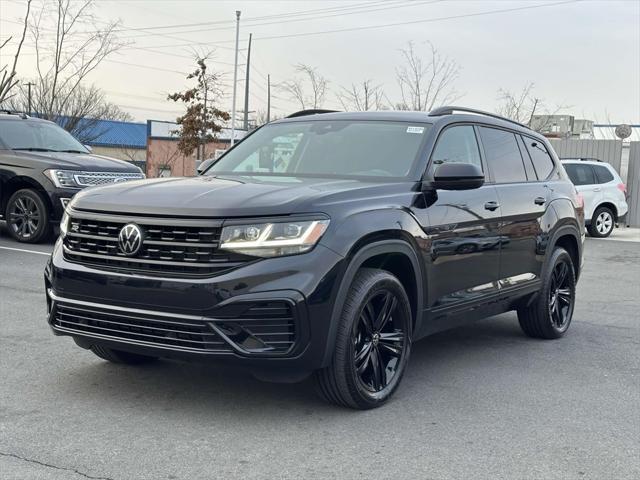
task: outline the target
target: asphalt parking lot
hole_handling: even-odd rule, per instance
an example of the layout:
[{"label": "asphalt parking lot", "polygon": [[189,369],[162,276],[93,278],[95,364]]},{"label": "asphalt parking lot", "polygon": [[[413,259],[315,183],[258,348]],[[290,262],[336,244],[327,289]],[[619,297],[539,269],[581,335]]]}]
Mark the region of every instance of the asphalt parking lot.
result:
[{"label": "asphalt parking lot", "polygon": [[408,372],[393,401],[381,409],[361,413],[328,406],[316,398],[311,385],[268,385],[236,371],[165,361],[142,367],[113,366],[74,345],[68,337],[54,337],[45,323],[42,273],[51,245],[26,246],[17,244],[0,232],[0,477],[4,479],[87,479],[337,478],[640,479],[640,241],[587,240],[586,264],[578,289],[578,303],[571,328],[564,340],[535,341],[523,335],[512,312],[432,337],[415,344]]}]

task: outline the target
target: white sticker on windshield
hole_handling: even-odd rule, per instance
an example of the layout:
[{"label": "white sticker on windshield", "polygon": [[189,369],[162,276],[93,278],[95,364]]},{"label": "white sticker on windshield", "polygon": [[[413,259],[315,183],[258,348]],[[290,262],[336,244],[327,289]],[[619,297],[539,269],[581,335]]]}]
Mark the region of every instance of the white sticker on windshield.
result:
[{"label": "white sticker on windshield", "polygon": [[411,133],[422,134],[424,131],[424,127],[414,126],[408,126],[406,132],[407,133]]}]

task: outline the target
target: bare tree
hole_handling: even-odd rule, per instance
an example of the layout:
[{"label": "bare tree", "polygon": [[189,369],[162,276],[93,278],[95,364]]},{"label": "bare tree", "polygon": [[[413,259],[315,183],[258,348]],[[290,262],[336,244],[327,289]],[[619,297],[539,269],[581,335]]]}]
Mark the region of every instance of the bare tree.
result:
[{"label": "bare tree", "polygon": [[[125,45],[117,39],[115,34],[120,21],[107,22],[106,26],[92,13],[94,0],[56,0],[52,2],[43,0],[39,12],[30,20],[29,25],[36,52],[37,72],[36,85],[39,91],[40,101],[37,113],[42,117],[53,120],[62,112],[66,111],[86,77],[107,57]],[[46,31],[54,31],[53,36],[46,35]]]},{"label": "bare tree", "polygon": [[372,80],[368,79],[359,84],[352,84],[350,88],[342,87],[341,91],[336,95],[344,110],[358,111],[381,110],[386,107],[384,102],[385,96],[380,85],[375,85]]},{"label": "bare tree", "polygon": [[407,48],[400,50],[405,64],[396,69],[396,77],[401,93],[402,102],[394,106],[402,110],[430,111],[434,107],[454,102],[462,96],[453,87],[459,75],[460,68],[455,61],[441,54],[431,43],[427,41],[428,53],[424,59],[414,46],[414,42],[409,42]]},{"label": "bare tree", "polygon": [[[94,85],[87,86],[78,85],[71,94],[60,90],[58,94],[67,98],[66,102],[62,105],[52,114],[42,116],[57,123],[83,143],[88,143],[96,139],[106,131],[105,127],[100,125],[100,120],[132,121],[131,115],[123,111],[116,105],[107,100],[103,91]],[[31,92],[31,98],[32,110],[36,112],[46,111],[50,98],[48,94],[52,88],[49,84],[37,81]],[[7,105],[13,110],[26,112],[28,108],[28,91],[21,84],[15,96],[8,101]]]},{"label": "bare tree", "polygon": [[316,68],[305,64],[300,63],[295,66],[297,76],[287,81],[283,82],[279,85],[280,89],[289,95],[291,99],[299,103],[302,110],[322,108],[325,100],[328,88],[328,80],[318,72]]},{"label": "bare tree", "polygon": [[[0,80],[0,105],[15,95],[12,91],[18,83],[17,74],[17,66],[21,51],[28,29],[28,24],[32,0],[27,0],[26,11],[21,35],[14,57],[11,69],[8,69],[8,64],[0,67],[0,73],[2,73],[2,77]],[[0,44],[0,50],[6,47],[12,39],[14,37],[10,36],[5,41]]]},{"label": "bare tree", "polygon": [[569,105],[562,105],[558,104],[553,107],[549,107],[543,99],[534,95],[535,85],[533,82],[529,82],[518,92],[502,89],[498,89],[498,101],[500,102],[496,109],[496,113],[528,126],[539,132],[545,131],[550,125],[551,117],[563,109],[569,108]]}]

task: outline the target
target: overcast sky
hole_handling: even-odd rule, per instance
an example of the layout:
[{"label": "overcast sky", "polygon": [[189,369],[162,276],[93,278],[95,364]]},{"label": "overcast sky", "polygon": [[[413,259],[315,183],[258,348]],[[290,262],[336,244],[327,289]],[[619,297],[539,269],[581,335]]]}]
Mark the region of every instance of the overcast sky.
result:
[{"label": "overcast sky", "polygon": [[[249,32],[253,33],[250,110],[266,109],[266,74],[270,74],[274,85],[291,77],[294,63],[310,64],[331,81],[325,108],[340,108],[334,92],[345,86],[368,79],[382,85],[389,98],[397,99],[396,67],[402,62],[400,51],[410,41],[426,53],[426,42],[432,42],[441,53],[454,60],[462,67],[455,88],[464,95],[456,103],[487,110],[495,110],[499,88],[518,91],[530,82],[536,83],[534,93],[553,109],[555,104],[571,106],[561,112],[600,121],[640,123],[640,0],[616,1],[503,0],[499,1],[463,0],[434,1],[294,0],[285,1],[157,0],[96,0],[95,12],[101,22],[120,19],[122,23],[120,38],[131,43],[99,66],[91,75],[89,80],[105,90],[109,99],[138,119],[174,120],[179,111],[176,105],[166,100],[166,95],[188,86],[183,74],[193,70],[193,51],[215,50],[210,67],[224,74],[228,86],[222,107],[231,111],[231,87],[233,75],[235,10],[241,10],[241,48],[245,49]],[[0,0],[0,42],[18,31],[25,0]],[[272,87],[272,113],[281,116],[298,108],[282,91]],[[24,79],[35,75],[34,45],[28,38],[18,69]],[[0,65],[7,63],[14,50],[4,47]],[[244,88],[244,64],[239,70],[240,88]],[[238,110],[243,108],[243,94],[238,97]],[[240,52],[240,63],[245,64],[246,51]]]}]

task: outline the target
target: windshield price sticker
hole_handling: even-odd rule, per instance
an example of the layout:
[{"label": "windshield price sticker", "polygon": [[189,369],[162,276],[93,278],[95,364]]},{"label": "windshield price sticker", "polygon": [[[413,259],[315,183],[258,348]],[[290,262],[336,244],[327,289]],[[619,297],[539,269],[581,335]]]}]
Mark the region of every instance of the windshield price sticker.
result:
[{"label": "windshield price sticker", "polygon": [[406,132],[406,133],[410,133],[421,134],[424,132],[424,127],[414,126],[408,126]]}]

